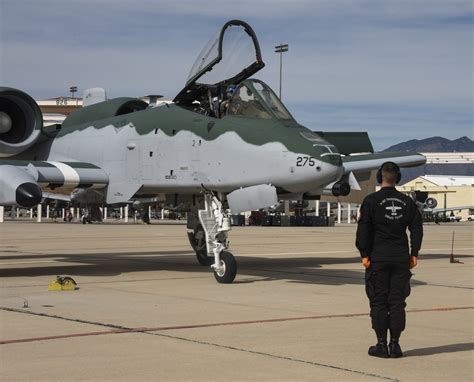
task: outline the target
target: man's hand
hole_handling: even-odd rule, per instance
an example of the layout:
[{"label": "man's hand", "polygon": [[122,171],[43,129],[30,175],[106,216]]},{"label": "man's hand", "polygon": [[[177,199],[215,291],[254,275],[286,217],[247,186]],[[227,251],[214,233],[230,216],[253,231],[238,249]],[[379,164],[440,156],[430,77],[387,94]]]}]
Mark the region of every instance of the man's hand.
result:
[{"label": "man's hand", "polygon": [[410,269],[415,268],[417,265],[417,257],[415,256],[411,256],[410,261]]},{"label": "man's hand", "polygon": [[371,263],[369,257],[363,257],[362,259],[362,263],[363,265],[366,269],[370,267]]}]

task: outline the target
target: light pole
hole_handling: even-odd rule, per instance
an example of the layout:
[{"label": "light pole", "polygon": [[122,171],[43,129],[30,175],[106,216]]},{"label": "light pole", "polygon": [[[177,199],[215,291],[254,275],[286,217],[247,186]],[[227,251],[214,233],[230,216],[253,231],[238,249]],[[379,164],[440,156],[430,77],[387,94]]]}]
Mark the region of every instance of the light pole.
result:
[{"label": "light pole", "polygon": [[279,93],[279,97],[281,100],[282,96],[281,94],[282,84],[282,53],[288,51],[288,44],[283,44],[279,43],[281,44],[275,47],[275,51],[276,53],[280,53],[280,76]]},{"label": "light pole", "polygon": [[77,86],[71,86],[69,90],[71,93],[71,98],[74,98],[74,94],[76,93],[78,89],[77,90]]},{"label": "light pole", "polygon": [[[287,52],[288,50],[288,44],[281,44],[280,42],[280,45],[275,46],[275,52],[280,54],[280,76],[279,91],[279,95],[280,101],[282,98],[282,92],[281,94],[282,88],[282,56],[283,52]],[[284,207],[285,215],[289,217],[290,207],[290,201],[285,199],[284,203]]]}]

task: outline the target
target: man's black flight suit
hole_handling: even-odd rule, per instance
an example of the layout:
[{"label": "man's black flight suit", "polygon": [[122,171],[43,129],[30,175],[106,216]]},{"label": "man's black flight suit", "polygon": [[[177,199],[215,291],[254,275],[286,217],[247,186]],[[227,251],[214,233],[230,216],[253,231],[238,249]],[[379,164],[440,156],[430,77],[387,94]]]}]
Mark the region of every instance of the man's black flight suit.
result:
[{"label": "man's black flight suit", "polygon": [[[356,239],[356,244],[362,258],[366,257],[370,258],[370,266],[366,271],[366,292],[370,302],[372,327],[376,333],[379,343],[386,343],[387,330],[390,329],[391,338],[397,343],[401,333],[405,328],[405,300],[410,293],[410,256],[417,256],[422,242],[423,230],[421,214],[412,199],[396,190],[395,187],[383,187],[378,191],[367,196],[361,206]],[[406,231],[407,227],[410,231],[410,248],[409,246]]]}]

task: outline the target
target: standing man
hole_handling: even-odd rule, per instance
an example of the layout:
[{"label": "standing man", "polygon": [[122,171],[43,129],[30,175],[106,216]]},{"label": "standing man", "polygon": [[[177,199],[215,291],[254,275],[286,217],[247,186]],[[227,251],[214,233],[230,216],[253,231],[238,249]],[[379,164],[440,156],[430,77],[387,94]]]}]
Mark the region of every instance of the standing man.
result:
[{"label": "standing man", "polygon": [[[365,283],[371,309],[370,314],[373,328],[377,337],[377,344],[369,348],[368,355],[385,358],[389,357],[396,358],[403,356],[399,341],[400,336],[405,327],[405,299],[410,295],[410,282],[411,274],[410,269],[417,265],[417,257],[421,246],[423,231],[421,214],[412,199],[396,190],[395,185],[400,181],[401,175],[399,167],[394,162],[386,162],[379,169],[377,173],[377,181],[382,185],[380,190],[367,196],[361,205],[356,238],[356,246],[360,252],[362,259],[362,263],[366,269]],[[407,227],[410,232],[410,245],[409,247],[406,231]],[[387,333],[390,329],[390,343],[387,347]]]}]

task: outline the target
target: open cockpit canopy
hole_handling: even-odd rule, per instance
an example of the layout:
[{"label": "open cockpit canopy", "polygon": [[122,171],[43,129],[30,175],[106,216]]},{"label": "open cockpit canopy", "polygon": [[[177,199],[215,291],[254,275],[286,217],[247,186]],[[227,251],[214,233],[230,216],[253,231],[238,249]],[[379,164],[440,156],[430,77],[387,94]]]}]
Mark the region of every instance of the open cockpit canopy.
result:
[{"label": "open cockpit canopy", "polygon": [[233,20],[226,23],[210,41],[206,44],[193,65],[184,89],[175,97],[174,102],[185,107],[190,107],[199,103],[203,106],[211,106],[214,97],[223,97],[230,85],[237,85],[264,67],[259,44],[254,31],[247,23],[239,20]]},{"label": "open cockpit canopy", "polygon": [[195,83],[211,85],[216,85],[220,83],[233,84],[237,84],[254,74],[264,66],[261,57],[260,48],[255,34],[252,28],[243,21],[234,20],[226,23],[223,27],[205,46],[194,63],[187,80],[186,87]]}]

